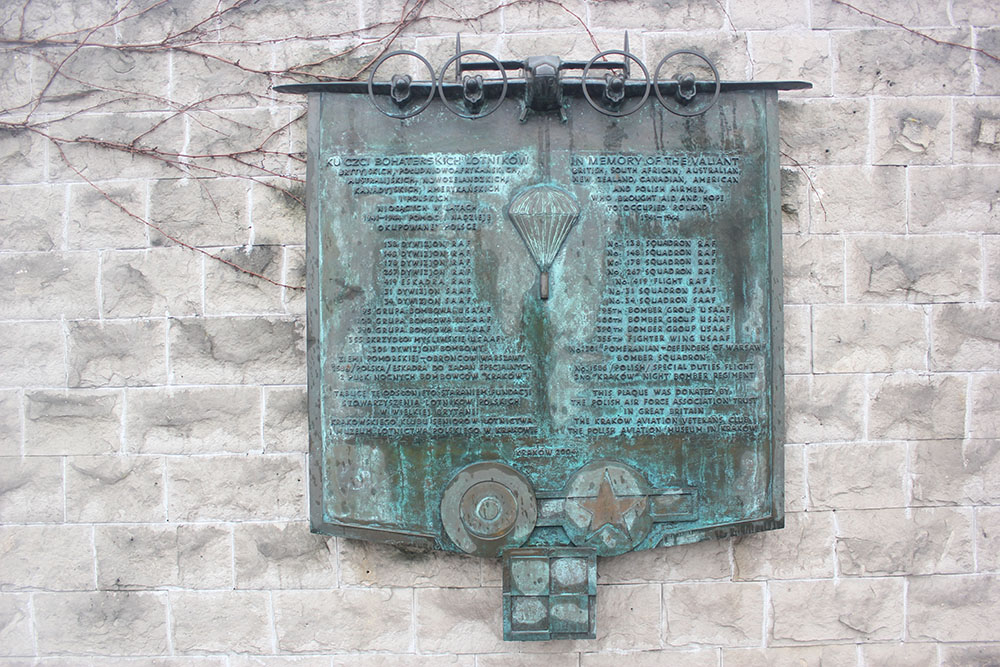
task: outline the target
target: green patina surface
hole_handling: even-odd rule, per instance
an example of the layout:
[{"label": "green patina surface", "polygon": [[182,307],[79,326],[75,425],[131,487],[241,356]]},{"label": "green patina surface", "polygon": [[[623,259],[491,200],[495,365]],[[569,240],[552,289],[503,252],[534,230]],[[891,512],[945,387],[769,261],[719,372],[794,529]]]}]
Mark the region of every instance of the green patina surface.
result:
[{"label": "green patina surface", "polygon": [[[537,518],[525,533],[524,546],[578,544],[609,554],[781,526],[782,520],[781,264],[775,91],[726,92],[706,115],[685,119],[669,115],[651,101],[633,116],[613,120],[577,104],[568,110],[568,122],[538,114],[519,124],[514,101],[480,122],[460,119],[433,104],[418,117],[399,122],[372,111],[366,96],[311,93],[309,139],[309,364],[312,525],[319,532],[462,552],[441,516],[447,485],[467,466],[485,461],[502,463],[524,476],[536,497]],[[507,209],[518,194],[539,186],[546,197],[525,198],[541,217],[516,226]],[[477,506],[486,522],[504,509],[491,498]],[[547,300],[538,295],[543,273],[550,283]],[[545,267],[533,242],[555,258]]]}]

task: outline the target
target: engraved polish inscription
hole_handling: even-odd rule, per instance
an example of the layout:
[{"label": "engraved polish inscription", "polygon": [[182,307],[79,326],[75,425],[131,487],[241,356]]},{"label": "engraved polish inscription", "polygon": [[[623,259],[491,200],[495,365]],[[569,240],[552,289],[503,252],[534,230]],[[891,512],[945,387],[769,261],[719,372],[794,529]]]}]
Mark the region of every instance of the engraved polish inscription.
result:
[{"label": "engraved polish inscription", "polygon": [[333,363],[344,388],[335,391],[340,410],[329,422],[335,433],[345,436],[364,435],[392,437],[426,435],[432,437],[481,435],[492,436],[515,436],[535,433],[535,421],[529,409],[531,368],[516,342],[503,334],[488,305],[477,299],[473,285],[474,256],[467,240],[435,238],[385,239],[378,280],[382,295],[364,307],[359,325]]},{"label": "engraved polish inscription", "polygon": [[491,206],[469,199],[468,195],[501,194],[514,178],[522,177],[529,166],[529,157],[524,151],[507,154],[491,154],[487,153],[404,155],[364,154],[337,155],[330,157],[325,164],[350,186],[353,197],[375,196],[383,199],[364,215],[364,220],[380,232],[449,231],[474,231],[496,220],[497,213]]}]

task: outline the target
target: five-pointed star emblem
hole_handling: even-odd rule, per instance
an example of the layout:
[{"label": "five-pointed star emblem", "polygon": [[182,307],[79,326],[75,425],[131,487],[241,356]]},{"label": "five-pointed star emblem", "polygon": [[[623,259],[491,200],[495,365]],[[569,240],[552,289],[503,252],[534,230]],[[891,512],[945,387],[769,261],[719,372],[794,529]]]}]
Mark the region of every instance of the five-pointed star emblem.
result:
[{"label": "five-pointed star emblem", "polygon": [[603,478],[597,497],[576,499],[580,506],[591,515],[589,530],[590,535],[595,534],[605,526],[610,526],[619,530],[627,536],[630,536],[630,527],[623,517],[635,507],[644,501],[644,498],[635,496],[619,498],[611,487],[609,472],[605,469]]}]

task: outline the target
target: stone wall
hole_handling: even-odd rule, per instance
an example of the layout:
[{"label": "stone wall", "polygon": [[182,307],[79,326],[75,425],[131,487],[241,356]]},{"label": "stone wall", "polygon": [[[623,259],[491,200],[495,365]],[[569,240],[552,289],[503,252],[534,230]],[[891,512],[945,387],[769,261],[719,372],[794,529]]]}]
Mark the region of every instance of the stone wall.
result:
[{"label": "stone wall", "polygon": [[[0,7],[0,337],[0,657],[0,665],[209,665],[571,666],[640,665],[979,665],[1000,662],[1000,115],[1000,12],[993,0],[902,1],[772,0],[608,0],[425,2],[222,1],[172,0],[112,1],[16,0]],[[438,555],[408,556],[389,547],[310,535],[307,524],[304,304],[303,193],[304,99],[269,92],[287,68],[351,77],[383,48],[402,20],[411,21],[394,42],[443,64],[460,29],[464,45],[514,57],[545,53],[590,58],[595,46],[620,49],[622,29],[630,29],[633,49],[648,62],[674,48],[697,47],[715,59],[726,79],[803,78],[815,83],[811,91],[784,94],[781,107],[787,388],[787,527],[780,531],[635,554],[601,561],[598,640],[531,644],[501,642],[498,563]]]}]

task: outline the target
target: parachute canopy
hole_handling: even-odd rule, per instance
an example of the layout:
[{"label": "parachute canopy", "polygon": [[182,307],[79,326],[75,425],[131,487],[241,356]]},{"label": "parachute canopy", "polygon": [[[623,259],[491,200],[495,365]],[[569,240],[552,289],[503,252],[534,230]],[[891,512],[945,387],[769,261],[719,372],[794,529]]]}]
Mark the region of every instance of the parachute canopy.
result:
[{"label": "parachute canopy", "polygon": [[535,185],[522,190],[513,197],[507,209],[507,213],[539,268],[541,272],[540,294],[542,299],[548,298],[548,272],[569,232],[578,220],[581,209],[574,196],[564,189],[550,185]]}]

